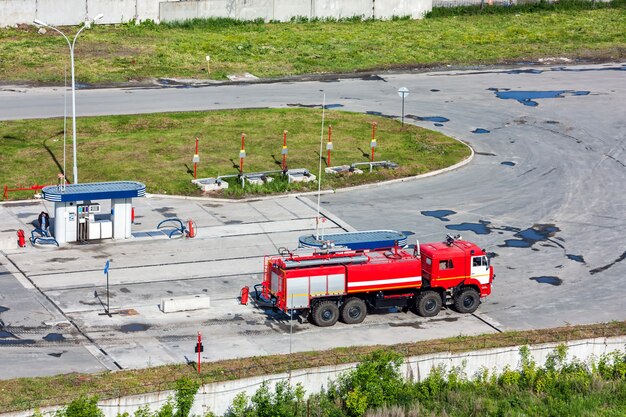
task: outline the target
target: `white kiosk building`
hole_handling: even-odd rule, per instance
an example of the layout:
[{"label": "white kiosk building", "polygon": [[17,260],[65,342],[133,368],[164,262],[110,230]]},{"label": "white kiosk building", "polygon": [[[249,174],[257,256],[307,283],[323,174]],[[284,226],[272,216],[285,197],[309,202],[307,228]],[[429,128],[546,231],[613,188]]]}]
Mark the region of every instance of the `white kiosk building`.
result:
[{"label": "white kiosk building", "polygon": [[132,198],[144,197],[146,188],[143,183],[128,181],[112,182],[69,184],[62,186],[47,186],[42,189],[43,198],[47,201],[54,202],[54,215],[51,221],[52,234],[59,244],[104,239],[126,239],[131,237],[132,215]]}]

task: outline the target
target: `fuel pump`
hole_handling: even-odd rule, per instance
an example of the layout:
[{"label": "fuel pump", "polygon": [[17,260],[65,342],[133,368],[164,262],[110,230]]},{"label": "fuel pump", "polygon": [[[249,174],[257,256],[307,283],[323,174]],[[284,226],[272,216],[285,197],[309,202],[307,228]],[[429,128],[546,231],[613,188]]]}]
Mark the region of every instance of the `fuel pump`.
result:
[{"label": "fuel pump", "polygon": [[95,214],[100,212],[100,205],[97,203],[86,202],[83,204],[77,204],[77,215],[78,219],[77,224],[77,241],[84,242],[94,239],[100,239],[100,234],[99,230],[90,231],[90,225],[95,225]]}]

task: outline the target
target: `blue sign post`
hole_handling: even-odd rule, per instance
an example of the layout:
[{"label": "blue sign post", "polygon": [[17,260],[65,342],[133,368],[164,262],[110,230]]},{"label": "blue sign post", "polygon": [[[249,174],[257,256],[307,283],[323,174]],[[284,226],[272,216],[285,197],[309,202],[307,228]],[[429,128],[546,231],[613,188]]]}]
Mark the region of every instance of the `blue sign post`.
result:
[{"label": "blue sign post", "polygon": [[108,259],[105,264],[104,270],[104,274],[106,274],[107,284],[107,303],[106,314],[110,316],[109,294],[109,274],[110,262]]}]

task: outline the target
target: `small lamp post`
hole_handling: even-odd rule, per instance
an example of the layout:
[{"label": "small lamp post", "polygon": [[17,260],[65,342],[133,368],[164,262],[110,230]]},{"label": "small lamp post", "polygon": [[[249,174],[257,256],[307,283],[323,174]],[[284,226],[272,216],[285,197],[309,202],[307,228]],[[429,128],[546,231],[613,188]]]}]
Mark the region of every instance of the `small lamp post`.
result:
[{"label": "small lamp post", "polygon": [[76,121],[75,98],[75,81],[74,58],[74,49],[76,40],[82,31],[86,28],[90,28],[92,23],[94,23],[102,18],[104,14],[99,14],[92,20],[87,20],[74,37],[72,43],[67,36],[56,27],[48,24],[41,20],[36,19],[32,22],[38,26],[42,26],[53,30],[62,35],[67,42],[70,50],[71,68],[72,94],[72,116],[73,138],[73,176],[74,184],[78,183],[77,155],[76,150]]}]

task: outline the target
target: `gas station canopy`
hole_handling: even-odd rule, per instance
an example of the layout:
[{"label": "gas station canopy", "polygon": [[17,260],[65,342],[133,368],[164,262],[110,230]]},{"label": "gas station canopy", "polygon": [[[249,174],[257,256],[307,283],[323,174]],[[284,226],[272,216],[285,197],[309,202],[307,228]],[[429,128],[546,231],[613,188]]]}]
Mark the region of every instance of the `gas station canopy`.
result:
[{"label": "gas station canopy", "polygon": [[141,197],[145,196],[146,187],[143,183],[131,181],[121,181],[117,182],[86,183],[74,184],[66,184],[64,190],[62,186],[47,186],[42,189],[43,198],[48,201],[55,202],[71,202],[95,200],[104,200],[123,199]]}]

